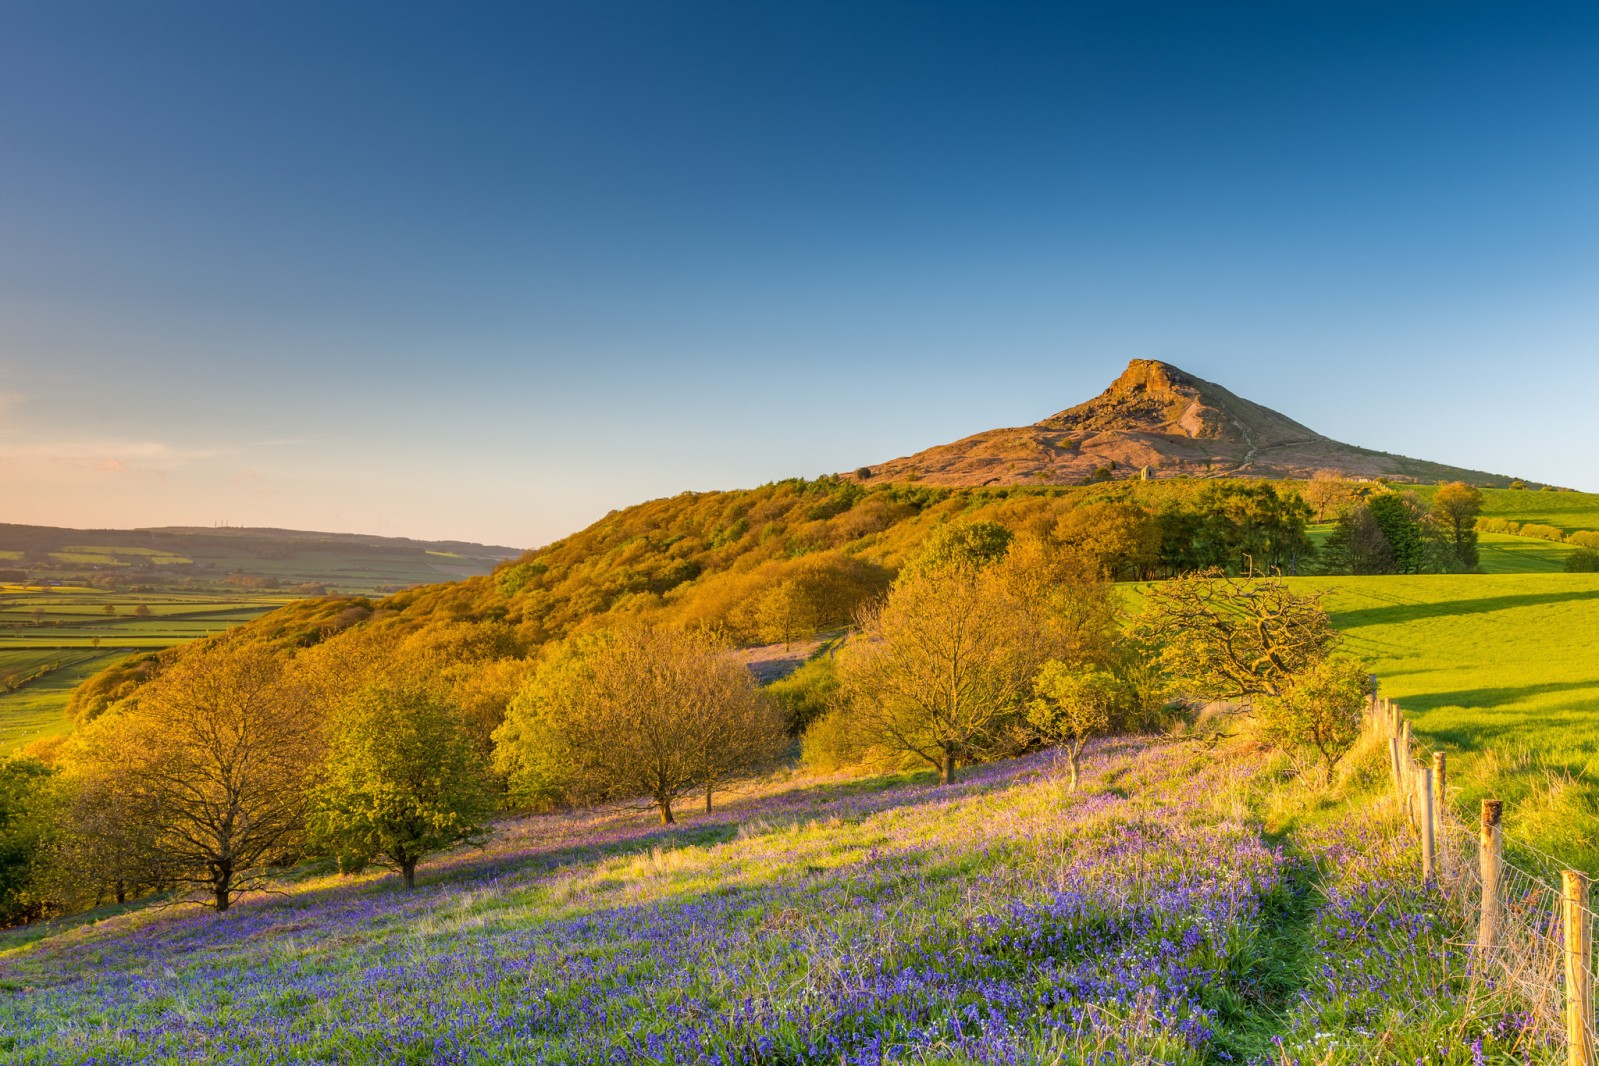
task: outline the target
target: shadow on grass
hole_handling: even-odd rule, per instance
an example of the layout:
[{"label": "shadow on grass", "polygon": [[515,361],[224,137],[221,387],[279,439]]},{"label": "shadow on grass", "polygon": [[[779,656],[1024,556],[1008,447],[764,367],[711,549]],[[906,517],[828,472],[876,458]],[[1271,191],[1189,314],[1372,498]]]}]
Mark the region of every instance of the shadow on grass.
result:
[{"label": "shadow on grass", "polygon": [[1329,612],[1336,627],[1340,629],[1373,625],[1390,625],[1426,619],[1490,613],[1516,608],[1599,600],[1599,590],[1531,593],[1463,600],[1446,600],[1423,603],[1403,603],[1350,610]]}]

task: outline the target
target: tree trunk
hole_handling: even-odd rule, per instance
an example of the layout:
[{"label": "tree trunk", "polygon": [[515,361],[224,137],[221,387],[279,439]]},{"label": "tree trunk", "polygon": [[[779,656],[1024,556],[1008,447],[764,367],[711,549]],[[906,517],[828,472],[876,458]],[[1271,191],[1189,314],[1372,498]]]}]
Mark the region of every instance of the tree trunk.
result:
[{"label": "tree trunk", "polygon": [[712,812],[712,794],[713,788],[712,784],[707,783],[705,790],[705,812],[708,814]]},{"label": "tree trunk", "polygon": [[227,911],[231,902],[231,870],[217,874],[213,884],[214,888],[215,908],[219,913]]},{"label": "tree trunk", "polygon": [[413,858],[401,858],[400,863],[401,873],[404,886],[407,890],[415,888],[415,875],[417,859]]},{"label": "tree trunk", "polygon": [[122,904],[126,902],[126,887],[123,879],[117,879],[115,883],[115,900],[117,904]]},{"label": "tree trunk", "polygon": [[657,800],[660,813],[660,824],[665,825],[674,824],[675,821],[671,807],[671,802],[669,798],[662,798]]},{"label": "tree trunk", "polygon": [[1069,791],[1076,792],[1079,786],[1080,764],[1080,758],[1083,748],[1083,744],[1069,744],[1067,749],[1069,772]]},{"label": "tree trunk", "polygon": [[945,785],[954,784],[956,777],[956,758],[953,752],[945,751],[943,755],[943,759],[939,769],[939,785]]}]

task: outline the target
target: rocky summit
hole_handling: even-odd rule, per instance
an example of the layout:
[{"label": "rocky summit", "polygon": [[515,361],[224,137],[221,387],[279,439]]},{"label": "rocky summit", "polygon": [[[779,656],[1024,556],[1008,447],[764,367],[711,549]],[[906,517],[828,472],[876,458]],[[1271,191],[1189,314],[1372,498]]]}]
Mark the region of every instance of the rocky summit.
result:
[{"label": "rocky summit", "polygon": [[934,485],[966,486],[984,485],[1073,484],[1094,480],[1146,477],[1386,478],[1397,481],[1426,482],[1459,480],[1486,486],[1506,486],[1508,477],[1390,454],[1335,441],[1277,412],[1162,361],[1137,359],[1100,395],[1028,426],[996,429],[858,470],[856,476],[867,483],[914,480]]}]

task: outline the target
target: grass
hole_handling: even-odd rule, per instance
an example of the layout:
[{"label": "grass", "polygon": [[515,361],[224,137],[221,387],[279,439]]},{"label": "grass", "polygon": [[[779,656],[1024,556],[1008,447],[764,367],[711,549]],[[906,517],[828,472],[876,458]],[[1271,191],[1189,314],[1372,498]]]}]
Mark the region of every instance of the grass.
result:
[{"label": "grass", "polygon": [[1555,1062],[1549,1048],[1504,1016],[1505,1003],[1472,995],[1456,940],[1463,930],[1434,891],[1415,885],[1416,848],[1390,805],[1374,802],[1366,786],[1382,777],[1375,747],[1351,762],[1334,792],[1309,795],[1247,743],[1224,749],[1119,741],[1091,753],[1083,792],[1067,793],[1048,753],[976,769],[952,790],[898,782],[776,780],[715,812],[663,830],[632,814],[583,812],[505,823],[484,853],[465,852],[426,867],[418,891],[400,892],[389,874],[344,878],[311,868],[286,877],[279,895],[248,900],[223,917],[184,908],[110,907],[85,920],[0,934],[0,1048],[13,1063],[686,1063],[881,1064],[1314,1062],[1319,1064]]},{"label": "grass", "polygon": [[1599,575],[1507,574],[1293,579],[1296,588],[1325,592],[1324,603],[1351,650],[1374,662],[1384,693],[1401,702],[1421,739],[1458,755],[1459,802],[1468,804],[1492,791],[1508,802],[1506,820],[1509,835],[1599,874],[1599,646]]},{"label": "grass", "polygon": [[71,725],[64,712],[68,696],[76,685],[123,655],[123,651],[97,651],[69,650],[46,653],[28,652],[0,652],[0,674],[26,662],[60,663],[59,668],[15,691],[0,693],[0,758],[35,741],[65,734],[70,731]]},{"label": "grass", "polygon": [[[1583,492],[1550,492],[1491,488],[1481,490],[1484,498],[1483,516],[1510,519],[1525,523],[1538,523],[1552,525],[1566,533],[1582,530],[1599,530],[1599,494]],[[1436,486],[1399,486],[1403,491],[1414,491],[1429,500],[1436,490]]]},{"label": "grass", "polygon": [[[136,593],[79,587],[18,586],[0,584],[0,676],[34,673],[39,666],[58,662],[62,666],[12,692],[0,692],[0,758],[36,740],[68,733],[70,725],[64,714],[68,695],[76,684],[129,651],[159,649],[210,635],[264,614],[287,601],[288,597],[175,591]],[[138,617],[132,612],[141,605],[149,609],[149,617]],[[108,603],[117,613],[104,614]]]}]

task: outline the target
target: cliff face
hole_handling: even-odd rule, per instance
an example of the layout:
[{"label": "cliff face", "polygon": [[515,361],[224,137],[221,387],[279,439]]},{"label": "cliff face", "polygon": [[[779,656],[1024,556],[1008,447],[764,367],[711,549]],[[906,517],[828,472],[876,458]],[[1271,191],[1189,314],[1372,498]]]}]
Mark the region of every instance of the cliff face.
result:
[{"label": "cliff face", "polygon": [[1101,395],[1028,426],[994,430],[871,467],[867,482],[917,480],[934,485],[1073,484],[1097,477],[1176,476],[1306,478],[1325,476],[1423,481],[1461,480],[1482,485],[1507,485],[1509,478],[1364,449],[1334,441],[1281,414],[1158,360],[1135,360]]}]

